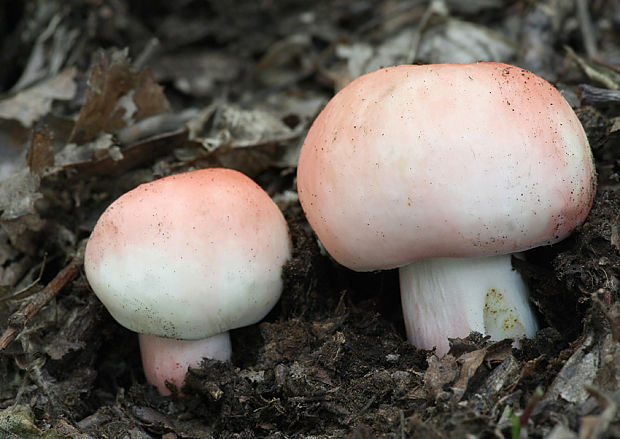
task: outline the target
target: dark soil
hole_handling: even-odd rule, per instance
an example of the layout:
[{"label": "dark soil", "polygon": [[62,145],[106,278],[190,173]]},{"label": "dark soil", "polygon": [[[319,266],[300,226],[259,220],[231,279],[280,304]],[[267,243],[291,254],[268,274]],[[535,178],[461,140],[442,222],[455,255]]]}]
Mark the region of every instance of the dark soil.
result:
[{"label": "dark soil", "polygon": [[[419,1],[167,1],[131,2],[125,0],[5,1],[0,17],[0,260],[0,438],[376,438],[506,437],[595,438],[620,437],[620,88],[620,1],[560,2],[551,0]],[[568,239],[554,246],[534,249],[513,262],[531,288],[531,300],[543,329],[515,350],[508,341],[493,343],[476,334],[453,342],[450,354],[440,359],[407,343],[401,312],[397,272],[355,273],[340,266],[323,253],[299,206],[295,191],[295,157],[312,120],[336,90],[366,71],[390,64],[495,60],[526,67],[556,85],[575,108],[590,139],[598,173],[598,191],[588,219]],[[208,361],[188,374],[183,397],[161,397],[143,378],[136,335],[116,324],[92,292],[81,268],[84,245],[100,213],[118,196],[141,183],[173,173],[212,166],[233,167],[251,176],[280,204],[289,224],[295,250],[283,273],[285,287],[281,301],[262,323],[231,332],[234,352],[231,364]]]}]

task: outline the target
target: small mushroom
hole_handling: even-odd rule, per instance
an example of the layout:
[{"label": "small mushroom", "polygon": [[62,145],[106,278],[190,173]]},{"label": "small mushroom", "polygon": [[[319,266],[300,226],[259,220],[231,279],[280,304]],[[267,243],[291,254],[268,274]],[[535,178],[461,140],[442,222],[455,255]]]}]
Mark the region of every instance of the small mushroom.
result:
[{"label": "small mushroom", "polygon": [[490,335],[493,339],[533,337],[538,325],[528,304],[528,289],[511,264],[511,254],[562,240],[583,222],[589,211],[595,192],[595,170],[586,135],[575,113],[555,88],[541,78],[518,67],[497,63],[410,66],[406,65],[382,69],[356,79],[333,98],[315,120],[302,147],[297,173],[299,198],[309,222],[334,260],[356,271],[368,271],[400,267],[401,295],[408,337],[415,346],[444,354],[449,350],[448,337],[466,337],[472,330]]},{"label": "small mushroom", "polygon": [[144,184],[123,195],[108,207],[98,221],[88,241],[85,254],[85,272],[92,289],[116,320],[122,325],[139,333],[143,365],[148,382],[156,386],[161,394],[170,394],[166,380],[180,389],[189,366],[197,367],[204,357],[227,361],[232,354],[228,331],[258,322],[270,311],[280,297],[282,286],[281,273],[283,264],[290,257],[291,245],[286,222],[279,208],[259,186],[246,176],[236,171],[225,169],[206,169],[175,175]]}]

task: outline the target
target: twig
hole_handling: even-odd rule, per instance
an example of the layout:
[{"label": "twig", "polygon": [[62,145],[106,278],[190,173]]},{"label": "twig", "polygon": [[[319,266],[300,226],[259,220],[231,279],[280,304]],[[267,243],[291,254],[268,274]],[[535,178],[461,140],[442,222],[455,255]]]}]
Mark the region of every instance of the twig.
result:
[{"label": "twig", "polygon": [[545,394],[540,386],[535,389],[534,393],[531,398],[523,412],[519,418],[519,422],[521,426],[526,426],[529,419],[534,409],[537,404],[542,398]]},{"label": "twig", "polygon": [[596,40],[595,40],[593,28],[588,7],[588,0],[576,0],[576,6],[579,25],[584,45],[588,58],[592,60],[597,54]]},{"label": "twig", "polygon": [[423,14],[415,31],[412,38],[407,56],[405,60],[408,63],[414,63],[418,55],[418,50],[424,33],[428,28],[431,18],[436,16],[447,17],[449,13],[446,5],[443,0],[433,0]]},{"label": "twig", "polygon": [[138,55],[133,64],[136,69],[140,70],[144,69],[147,64],[156,54],[161,48],[161,44],[158,38],[151,38],[146,44],[142,52]]},{"label": "twig", "polygon": [[620,104],[620,90],[610,90],[596,87],[585,84],[580,84],[578,88],[580,97],[583,103],[594,106],[615,105]]},{"label": "twig", "polygon": [[615,71],[599,65],[595,65],[577,55],[573,49],[568,46],[564,46],[569,58],[573,60],[589,79],[610,90],[620,90],[620,74]]},{"label": "twig", "polygon": [[44,306],[55,297],[58,292],[78,275],[81,262],[74,260],[60,271],[53,280],[46,285],[40,292],[36,294],[30,302],[22,309],[14,313],[8,320],[9,325],[0,338],[0,353],[14,340],[17,335],[30,321],[39,311]]},{"label": "twig", "polygon": [[587,437],[595,439],[601,437],[610,430],[609,428],[616,415],[618,407],[611,397],[603,393],[601,390],[590,385],[586,385],[586,390],[590,395],[594,397],[599,405],[603,410],[601,414],[597,418],[597,422],[589,432]]},{"label": "twig", "polygon": [[0,298],[0,303],[9,300],[14,300],[22,298],[24,296],[31,294],[31,290],[39,283],[42,277],[43,272],[46,265],[47,258],[47,254],[45,254],[43,261],[39,270],[39,273],[36,279],[27,286],[18,291]]},{"label": "twig", "polygon": [[511,410],[509,414],[509,418],[511,425],[511,438],[514,439],[527,438],[527,427],[528,421],[535,407],[545,394],[540,386],[535,389],[534,393],[525,408],[522,414],[518,418]]}]

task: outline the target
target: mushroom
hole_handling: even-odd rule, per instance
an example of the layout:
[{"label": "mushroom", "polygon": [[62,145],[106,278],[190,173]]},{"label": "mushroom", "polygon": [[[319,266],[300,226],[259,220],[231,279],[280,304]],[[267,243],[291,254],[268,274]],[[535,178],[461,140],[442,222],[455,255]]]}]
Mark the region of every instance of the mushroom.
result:
[{"label": "mushroom", "polygon": [[206,169],[174,175],[142,185],[123,195],[108,207],[99,219],[88,241],[85,253],[85,272],[92,289],[115,319],[122,325],[140,334],[140,343],[144,370],[148,382],[156,386],[161,394],[170,394],[166,380],[178,388],[183,384],[188,367],[197,367],[204,357],[227,361],[232,354],[228,331],[258,322],[270,311],[280,297],[282,286],[281,273],[283,264],[291,255],[291,245],[287,224],[280,210],[267,194],[247,176],[229,169]]},{"label": "mushroom", "polygon": [[499,63],[476,63],[472,64],[406,65],[382,69],[359,77],[334,96],[314,122],[304,142],[299,159],[297,181],[300,201],[310,224],[329,254],[340,264],[360,272],[400,267],[401,297],[408,338],[415,346],[445,354],[449,349],[448,338],[463,337],[476,330],[494,339],[532,337],[538,326],[528,303],[528,290],[520,276],[512,269],[511,254],[562,240],[587,217],[595,191],[595,170],[586,135],[573,110],[554,87],[539,77],[521,68]]}]

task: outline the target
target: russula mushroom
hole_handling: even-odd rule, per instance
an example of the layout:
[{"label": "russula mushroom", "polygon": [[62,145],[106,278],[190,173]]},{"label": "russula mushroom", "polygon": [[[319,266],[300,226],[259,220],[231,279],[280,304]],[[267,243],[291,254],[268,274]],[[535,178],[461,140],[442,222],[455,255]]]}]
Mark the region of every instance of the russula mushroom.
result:
[{"label": "russula mushroom", "polygon": [[301,150],[297,175],[298,193],[308,221],[329,254],[340,264],[360,272],[400,267],[401,296],[408,338],[415,346],[444,354],[449,350],[448,337],[464,337],[474,330],[489,335],[494,339],[532,337],[538,326],[528,303],[528,291],[520,275],[512,269],[511,254],[562,240],[587,217],[595,191],[595,170],[587,139],[576,114],[555,88],[541,78],[520,68],[500,63],[477,63],[390,67],[366,74],[337,93],[314,121]]},{"label": "russula mushroom", "polygon": [[227,361],[232,354],[228,330],[256,323],[263,318],[279,299],[282,289],[281,268],[292,252],[287,224],[280,210],[267,194],[247,176],[229,169],[206,169],[174,175],[142,185],[123,195],[108,207],[99,219],[88,241],[85,253],[85,272],[92,289],[116,320],[122,325],[139,333],[143,365],[148,382],[156,386],[161,394],[170,394],[166,380],[180,389],[189,366],[197,367],[204,357]]}]

